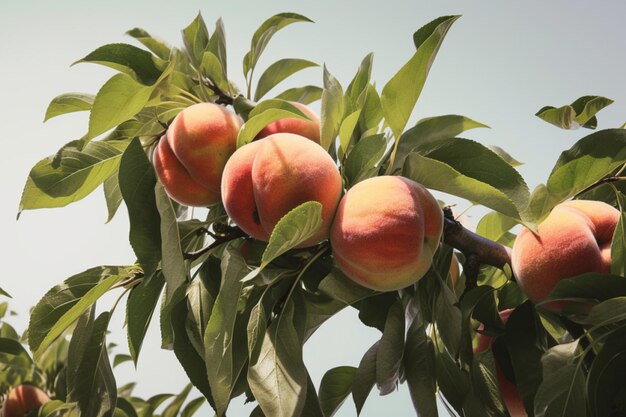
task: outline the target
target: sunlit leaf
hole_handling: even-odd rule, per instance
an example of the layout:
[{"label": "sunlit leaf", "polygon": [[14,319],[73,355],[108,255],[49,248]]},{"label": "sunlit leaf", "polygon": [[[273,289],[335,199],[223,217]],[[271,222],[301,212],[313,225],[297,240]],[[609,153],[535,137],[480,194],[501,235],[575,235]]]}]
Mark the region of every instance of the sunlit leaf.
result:
[{"label": "sunlit leaf", "polygon": [[571,104],[557,108],[552,106],[546,106],[540,109],[535,115],[547,122],[563,129],[576,129],[582,126],[586,128],[593,129],[597,127],[596,113],[614,102],[613,100],[598,96],[582,96]]},{"label": "sunlit leaf", "polygon": [[62,94],[54,98],[49,105],[45,113],[44,122],[59,115],[80,111],[86,111],[91,109],[92,107],[95,96],[83,93],[65,93],[67,94]]},{"label": "sunlit leaf", "polygon": [[336,413],[350,393],[355,376],[357,368],[349,366],[341,366],[329,370],[325,373],[320,383],[319,398],[324,417],[331,417]]},{"label": "sunlit leaf", "polygon": [[262,97],[279,83],[293,74],[306,68],[317,66],[319,65],[309,60],[291,58],[286,58],[275,62],[266,69],[259,79],[255,93],[254,100],[259,101]]}]

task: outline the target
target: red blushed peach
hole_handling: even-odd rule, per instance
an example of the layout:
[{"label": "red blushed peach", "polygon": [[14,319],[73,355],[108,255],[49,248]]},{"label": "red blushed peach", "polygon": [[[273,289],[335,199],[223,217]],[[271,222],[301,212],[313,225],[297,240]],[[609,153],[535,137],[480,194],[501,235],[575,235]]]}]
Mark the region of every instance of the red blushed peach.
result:
[{"label": "red blushed peach", "polygon": [[203,207],[208,206],[220,201],[220,194],[212,191],[202,186],[190,176],[186,169],[176,157],[172,151],[167,140],[163,136],[154,151],[153,158],[153,163],[158,177],[170,197],[181,204],[189,206]]},{"label": "red blushed peach", "polygon": [[251,236],[257,239],[267,241],[276,223],[292,209],[308,201],[316,201],[322,204],[322,225],[316,234],[302,243],[300,247],[311,246],[327,238],[333,217],[342,192],[341,178],[336,165],[328,153],[318,145],[303,137],[288,133],[278,133],[248,144],[238,149],[227,162],[222,180],[222,199],[226,211],[235,224]]},{"label": "red blushed peach", "polygon": [[[610,247],[613,234],[620,216],[619,211],[605,203],[597,201],[575,200],[562,203],[556,206],[549,215],[538,227],[538,236],[525,227],[516,239],[512,252],[512,268],[521,288],[532,302],[539,303],[545,299],[560,280],[589,272],[609,273],[611,264]],[[550,303],[544,307],[554,310],[561,310],[565,303]]]},{"label": "red blushed peach", "polygon": [[29,412],[38,408],[49,401],[51,400],[42,390],[36,387],[28,385],[19,385],[9,392],[4,402],[2,410],[2,417],[25,417]]},{"label": "red blushed peach", "polygon": [[200,103],[188,107],[176,116],[167,130],[166,136],[173,153],[191,177],[202,186],[217,196],[220,192],[221,177],[226,162],[236,149],[236,140],[241,124],[239,117],[222,106],[212,103]]},{"label": "red blushed peach", "polygon": [[440,242],[443,226],[443,216],[442,211],[432,194],[421,185],[411,180],[396,176],[381,176],[364,180],[353,187],[345,194],[340,203],[331,230],[330,238],[336,263],[345,274],[353,280],[362,285],[378,291],[388,291],[397,290],[413,284],[423,277],[432,264],[433,256]]},{"label": "red blushed peach", "polygon": [[[502,398],[507,409],[511,417],[528,417],[523,402],[515,384],[508,379],[498,363],[496,363],[496,377]],[[474,350],[475,353],[479,353],[491,348],[496,339],[494,338],[478,332],[477,337],[477,346]],[[499,312],[500,317],[505,325],[513,309],[509,309]],[[479,331],[484,327],[481,325]]]},{"label": "red blushed peach", "polygon": [[307,106],[298,102],[294,102],[290,101],[290,103],[312,120],[308,120],[295,118],[287,118],[276,121],[269,124],[260,131],[254,139],[257,139],[263,138],[276,133],[293,133],[307,138],[319,144],[320,142],[320,117]]}]

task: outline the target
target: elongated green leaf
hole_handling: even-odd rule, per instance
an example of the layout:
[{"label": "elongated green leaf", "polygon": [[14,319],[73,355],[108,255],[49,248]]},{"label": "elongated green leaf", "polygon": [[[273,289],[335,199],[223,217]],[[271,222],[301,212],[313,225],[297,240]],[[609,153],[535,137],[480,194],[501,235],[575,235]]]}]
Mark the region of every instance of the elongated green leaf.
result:
[{"label": "elongated green leaf", "polygon": [[267,327],[267,319],[265,309],[263,304],[266,299],[264,296],[252,309],[247,327],[247,335],[249,359],[250,363],[256,363],[259,355],[262,344],[261,343]]},{"label": "elongated green leaf", "polygon": [[304,242],[316,233],[322,225],[322,206],[319,202],[313,201],[309,201],[304,203],[293,209],[283,216],[274,227],[267,246],[263,254],[260,269],[264,268],[273,260],[282,254]]},{"label": "elongated green leaf", "polygon": [[141,43],[161,59],[168,59],[171,51],[171,47],[164,42],[153,37],[146,31],[140,28],[134,28],[126,32],[126,34],[134,38]]},{"label": "elongated green leaf", "polygon": [[402,168],[407,156],[412,152],[424,153],[436,147],[440,141],[455,137],[465,131],[476,128],[488,128],[488,126],[463,116],[457,115],[445,115],[422,119],[413,127],[409,129],[401,135],[399,141],[394,161],[390,172],[394,173]]},{"label": "elongated green leaf", "polygon": [[324,417],[331,417],[336,413],[350,393],[357,369],[350,366],[341,366],[329,370],[325,373],[320,383],[319,398]]},{"label": "elongated green leaf", "polygon": [[201,14],[199,12],[195,19],[182,31],[185,48],[190,59],[194,65],[199,66],[202,60],[203,54],[207,49],[209,42],[209,37],[208,30]]},{"label": "elongated green leaf", "polygon": [[251,47],[244,57],[243,62],[243,72],[246,77],[250,71],[253,71],[262,53],[273,36],[281,29],[293,23],[302,22],[313,22],[310,19],[302,15],[294,13],[279,13],[266,20],[255,32],[251,41]]},{"label": "elongated green leaf", "polygon": [[376,369],[377,367],[376,360],[378,348],[380,341],[378,341],[368,349],[362,358],[356,371],[352,387],[352,395],[356,410],[357,410],[357,415],[360,415],[364,404],[376,381]]},{"label": "elongated green leaf", "polygon": [[340,148],[343,153],[347,152],[349,148],[352,136],[358,123],[361,112],[361,110],[357,110],[347,116],[342,122],[339,129]]},{"label": "elongated green leaf", "polygon": [[327,69],[325,65],[323,70],[324,84],[324,88],[322,93],[321,114],[321,125],[320,144],[326,151],[330,148],[337,134],[343,118],[344,110],[344,99],[343,90],[340,84],[332,74]]},{"label": "elongated green leaf", "polygon": [[517,167],[522,165],[524,164],[518,161],[502,148],[498,146],[492,145],[488,145],[487,147],[499,156],[506,162],[513,167]]},{"label": "elongated green leaf", "polygon": [[88,195],[108,178],[115,173],[119,166],[122,153],[129,142],[123,141],[113,143],[97,141],[88,143],[81,149],[70,144],[62,149],[58,155],[41,160],[32,168],[22,194],[19,210],[61,207],[80,200]]},{"label": "elongated green leaf", "polygon": [[362,108],[365,102],[367,92],[371,77],[371,72],[373,60],[373,53],[370,53],[365,56],[361,63],[357,72],[348,86],[346,90],[346,96],[349,98],[351,107],[354,110],[358,108]]},{"label": "elongated green leaf", "polygon": [[207,368],[207,373],[218,416],[224,416],[237,380],[243,368],[247,355],[237,355],[233,345],[235,338],[235,323],[237,319],[238,302],[243,285],[241,281],[248,271],[246,264],[240,254],[235,250],[227,249],[223,256],[221,265],[222,273],[221,287],[211,313],[204,336],[205,354],[205,362],[210,365]]},{"label": "elongated green leaf", "polygon": [[268,329],[264,337],[258,361],[248,369],[248,381],[251,390],[266,416],[281,417],[289,417],[300,415],[305,402],[307,387],[307,373],[302,358],[302,346],[294,325],[294,302],[288,298],[278,318],[274,320]]},{"label": "elongated green leaf", "polygon": [[[444,349],[443,353],[436,351],[435,359],[437,382],[439,388],[448,403],[458,412],[465,406],[465,402],[471,391],[471,385],[469,375],[464,370],[460,369]],[[485,413],[476,415],[487,415]]]},{"label": "elongated green leaf", "polygon": [[392,78],[383,88],[381,96],[382,107],[385,118],[396,138],[399,138],[407,123],[425,83],[428,73],[444,37],[451,26],[460,16],[447,16],[438,19],[435,25],[433,21],[417,32],[422,39],[417,47],[417,51],[413,56]]},{"label": "elongated green leaf", "polygon": [[120,190],[127,207],[130,224],[129,240],[137,258],[144,270],[145,277],[148,281],[155,272],[158,264],[161,259],[161,247],[160,216],[157,208],[154,190],[156,182],[156,175],[153,167],[146,155],[139,140],[135,138],[128,147],[122,156],[119,169],[119,180]]},{"label": "elongated green leaf", "polygon": [[9,293],[8,293],[4,290],[1,288],[0,289],[0,295],[2,295],[9,298],[12,298]]},{"label": "elongated green leaf", "polygon": [[547,185],[548,191],[563,200],[573,196],[607,175],[611,175],[614,170],[626,162],[626,129],[608,129],[593,133],[580,140],[568,150],[563,152],[556,163],[548,179]]},{"label": "elongated green leaf", "polygon": [[390,393],[395,390],[398,379],[400,375],[400,370],[404,349],[405,324],[404,311],[401,303],[398,299],[391,307],[388,312],[382,336],[377,350],[376,363],[376,383],[381,395],[385,395]]},{"label": "elongated green leaf", "polygon": [[480,220],[476,228],[476,233],[494,241],[499,241],[506,233],[518,223],[515,220],[501,213],[495,212],[490,212]]},{"label": "elongated green leaf", "polygon": [[155,64],[155,57],[149,52],[132,45],[121,43],[103,45],[75,63],[89,62],[104,65],[136,77],[139,81],[145,85],[153,85],[162,73]]},{"label": "elongated green leaf", "polygon": [[158,273],[149,280],[145,280],[138,285],[132,288],[127,300],[126,310],[127,338],[129,347],[129,351],[136,366],[143,342],[165,282],[162,275]]},{"label": "elongated green leaf", "polygon": [[321,99],[323,89],[317,86],[307,85],[307,86],[291,88],[283,92],[276,96],[276,98],[286,100],[292,101],[296,101],[305,104],[309,104],[316,101]]},{"label": "elongated green leaf", "polygon": [[216,21],[215,28],[213,33],[214,34],[210,36],[209,43],[207,47],[208,51],[212,52],[217,58],[221,68],[223,72],[223,78],[227,80],[227,54],[226,41],[225,30],[223,22],[221,18]]},{"label": "elongated green leaf", "polygon": [[115,380],[107,354],[105,337],[110,318],[110,312],[101,313],[94,321],[95,307],[81,316],[71,340],[68,355],[68,370],[67,374],[68,400],[77,402],[82,415],[98,417],[110,416],[115,408],[117,393]]},{"label": "elongated green leaf", "polygon": [[183,255],[183,250],[181,244],[181,240],[175,211],[171,201],[160,182],[156,182],[155,191],[156,205],[159,212],[161,237],[161,253],[163,254],[161,262],[162,273],[165,279],[166,285],[166,302],[169,303],[175,290],[186,282],[188,278],[188,272]]},{"label": "elongated green leaf", "polygon": [[[594,303],[604,301],[617,296],[626,296],[626,281],[622,277],[605,274],[595,273],[586,273],[580,275],[559,281],[545,300],[544,302],[559,300],[579,300],[585,303],[581,307],[585,310],[589,307],[586,303]],[[577,306],[575,302],[569,307],[573,309]]]},{"label": "elongated green leaf", "polygon": [[626,276],[626,194],[620,192],[616,192],[616,198],[617,198],[621,214],[620,215],[620,219],[616,227],[611,244],[611,273],[615,275]]},{"label": "elongated green leaf", "polygon": [[54,98],[49,105],[44,118],[44,122],[59,115],[80,111],[91,110],[95,96],[83,93],[65,93],[67,94],[62,94]]},{"label": "elongated green leaf", "polygon": [[352,186],[358,182],[377,175],[379,164],[385,152],[387,144],[383,135],[379,134],[366,137],[359,140],[347,157],[344,164],[344,173],[347,180],[348,187]]},{"label": "elongated green leaf", "polygon": [[123,200],[119,186],[118,174],[113,174],[103,182],[103,190],[107,207],[108,216],[106,221],[107,223],[111,221],[115,215],[117,211]]},{"label": "elongated green leaf", "polygon": [[[452,166],[444,162],[414,153],[407,158],[403,171],[403,175],[423,185],[428,188],[437,190],[461,197],[497,211],[517,220],[521,217],[517,207],[503,191],[495,186],[463,174]],[[499,180],[518,180],[514,177],[506,177],[503,172]]]},{"label": "elongated green leaf", "polygon": [[626,384],[623,378],[623,371],[626,367],[626,328],[621,327],[608,337],[602,349],[597,355],[590,370],[587,381],[589,400],[588,402],[592,417],[609,416],[612,409],[619,407],[624,411],[623,395],[626,390]]},{"label": "elongated green leaf", "polygon": [[377,292],[365,287],[359,285],[345,276],[340,270],[335,268],[327,276],[323,278],[319,285],[319,289],[333,298],[349,305],[361,300],[377,294]]},{"label": "elongated green leaf", "polygon": [[113,76],[101,87],[96,96],[91,111],[89,121],[89,127],[87,137],[90,139],[95,137],[131,118],[141,111],[143,107],[147,104],[154,88],[140,84],[129,75],[121,73]]},{"label": "elongated green leaf", "polygon": [[206,399],[202,397],[198,397],[188,402],[185,406],[181,412],[180,417],[192,417],[202,406],[205,403]]},{"label": "elongated green leaf", "polygon": [[36,358],[40,357],[44,350],[88,309],[105,293],[115,284],[130,276],[130,271],[122,267],[96,267],[88,270],[80,274],[70,277],[62,284],[53,288],[41,299],[32,312],[29,325],[29,342],[31,350]]},{"label": "elongated green leaf", "polygon": [[576,129],[582,126],[591,129],[595,129],[597,125],[596,113],[614,102],[613,100],[598,96],[582,96],[571,104],[557,108],[552,106],[546,106],[540,109],[535,115],[545,121],[563,129]]},{"label": "elongated green leaf", "polygon": [[317,66],[319,65],[309,60],[291,58],[287,58],[275,62],[266,69],[259,79],[255,93],[254,100],[258,101],[267,93],[279,83],[293,74],[306,68]]},{"label": "elongated green leaf", "polygon": [[15,357],[19,357],[24,360],[28,363],[32,365],[33,361],[29,354],[19,341],[14,339],[4,337],[0,337],[0,354]]},{"label": "elongated green leaf", "polygon": [[201,74],[209,79],[221,90],[225,92],[229,92],[230,87],[226,78],[224,70],[218,57],[212,52],[207,51],[203,53],[200,69]]},{"label": "elongated green leaf", "polygon": [[285,118],[295,118],[305,120],[310,120],[309,118],[293,106],[285,103],[291,107],[284,106],[286,108],[271,108],[259,113],[255,112],[250,114],[250,118],[242,127],[238,134],[237,141],[237,148],[251,142],[262,129],[270,123]]},{"label": "elongated green leaf", "polygon": [[192,388],[192,384],[189,384],[170,402],[161,415],[161,417],[177,417],[182,407]]},{"label": "elongated green leaf", "polygon": [[435,367],[435,357],[434,346],[431,340],[426,336],[425,329],[425,325],[416,317],[407,329],[406,342],[404,349],[403,362],[406,378],[413,405],[418,415],[425,417],[438,417],[436,400]]}]

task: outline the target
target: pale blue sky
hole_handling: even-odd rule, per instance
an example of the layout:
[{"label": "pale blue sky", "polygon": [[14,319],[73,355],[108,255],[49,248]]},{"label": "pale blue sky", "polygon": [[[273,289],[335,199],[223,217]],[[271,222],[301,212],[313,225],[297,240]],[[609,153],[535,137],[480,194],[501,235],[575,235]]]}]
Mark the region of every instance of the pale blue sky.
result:
[{"label": "pale blue sky", "polygon": [[[70,140],[80,138],[87,128],[87,114],[66,115],[42,124],[48,102],[59,93],[78,91],[94,93],[113,72],[95,65],[81,64],[70,68],[70,64],[104,43],[133,42],[123,32],[137,26],[175,45],[182,45],[180,31],[201,11],[210,28],[220,15],[226,24],[230,77],[242,86],[241,61],[253,32],[264,19],[277,12],[292,11],[306,15],[317,23],[292,25],[274,38],[259,65],[263,68],[278,58],[297,57],[324,63],[345,87],[366,53],[375,52],[373,76],[380,88],[413,54],[412,33],[438,15],[463,14],[448,33],[412,119],[444,114],[462,114],[493,127],[469,132],[464,136],[502,147],[525,164],[519,170],[532,188],[545,179],[560,152],[591,131],[562,131],[536,118],[533,113],[545,105],[564,105],[586,94],[603,95],[616,101],[598,115],[601,128],[616,127],[626,122],[626,25],[622,24],[626,6],[619,0],[596,2],[570,0],[509,2],[498,0],[464,1],[355,1],[320,0],[313,2],[280,0],[212,1],[114,0],[94,2],[63,0],[8,0],[0,2],[0,104],[4,148],[1,169],[0,237],[3,268],[0,286],[15,296],[11,306],[21,314],[11,321],[20,329],[25,329],[27,312],[48,289],[69,276],[96,265],[131,263],[134,258],[127,242],[127,223],[123,209],[112,223],[105,225],[106,208],[99,192],[68,208],[27,212],[15,221],[21,190],[32,165]],[[326,324],[305,347],[305,358],[316,384],[326,370],[339,365],[357,365],[363,352],[378,338],[377,332],[360,325],[353,311],[346,311]],[[128,364],[119,368],[120,383],[136,379],[140,396],[180,390],[186,380],[172,353],[158,349],[158,328],[153,325],[136,374]],[[371,396],[361,414],[365,417],[386,415],[405,416],[414,414],[405,386],[399,392],[382,398]],[[112,327],[112,340],[124,346],[121,308]],[[321,83],[320,69],[305,70],[296,81]],[[337,416],[355,415],[350,398]],[[234,402],[231,415],[248,415],[241,409],[251,409]]]}]

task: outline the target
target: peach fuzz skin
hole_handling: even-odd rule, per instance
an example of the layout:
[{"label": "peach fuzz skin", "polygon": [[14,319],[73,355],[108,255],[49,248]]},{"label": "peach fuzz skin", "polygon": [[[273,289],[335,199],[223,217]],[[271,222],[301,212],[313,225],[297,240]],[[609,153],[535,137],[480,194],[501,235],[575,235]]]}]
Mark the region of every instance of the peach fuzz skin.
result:
[{"label": "peach fuzz skin", "polygon": [[50,398],[40,389],[36,387],[27,385],[19,385],[9,392],[3,404],[2,413],[3,417],[23,417],[33,410],[50,401]]},{"label": "peach fuzz skin", "polygon": [[331,230],[331,243],[335,260],[340,269],[350,278],[363,286],[380,291],[391,291],[403,288],[413,284],[423,277],[431,265],[433,256],[440,242],[443,226],[443,214],[435,198],[421,185],[411,180],[397,176],[382,176],[367,179],[355,185],[345,194],[340,203]]},{"label": "peach fuzz skin", "polygon": [[[573,200],[558,204],[550,214],[538,227],[538,235],[533,234],[529,229],[523,229],[518,236],[512,249],[512,269],[521,288],[532,302],[539,303],[545,299],[560,280],[590,272],[609,273],[611,264],[610,247],[614,231],[620,216],[619,211],[607,204],[599,201]],[[544,304],[543,307],[557,312],[562,310],[567,303],[562,302]]]},{"label": "peach fuzz skin", "polygon": [[267,241],[277,222],[291,210],[308,201],[319,201],[322,205],[322,225],[316,234],[302,243],[300,247],[311,246],[327,238],[332,220],[342,192],[342,183],[338,169],[329,154],[318,145],[303,137],[288,133],[278,133],[248,144],[238,149],[227,162],[222,179],[222,196],[225,209],[231,219],[245,232],[256,239]]},{"label": "peach fuzz skin", "polygon": [[[500,366],[496,362],[496,376],[503,401],[511,417],[527,417],[523,402],[516,387],[505,375]],[[495,340],[494,338],[478,332],[477,339],[477,346],[474,350],[475,353],[479,353],[491,348]],[[508,309],[500,312],[499,313],[501,319],[505,325],[513,309]],[[482,330],[482,325],[478,328]]]},{"label": "peach fuzz skin", "polygon": [[[169,163],[165,168],[170,171],[170,183],[163,182],[166,190],[171,197],[180,202],[199,200],[200,204],[193,205],[206,206],[220,202],[220,188],[222,172],[227,160],[234,152],[236,148],[236,140],[241,124],[239,117],[224,107],[213,103],[199,103],[186,108],[176,116],[167,130],[165,137],[173,154],[180,164]],[[164,176],[158,167],[157,172],[160,179]],[[206,190],[200,190],[194,182]],[[198,192],[203,197],[197,196]]]},{"label": "peach fuzz skin", "polygon": [[277,133],[293,133],[307,138],[318,144],[320,143],[320,117],[307,106],[298,102],[294,102],[288,102],[312,120],[307,120],[295,118],[287,118],[276,121],[269,124],[265,127],[256,135],[255,140]]}]

